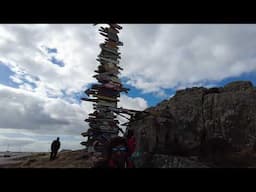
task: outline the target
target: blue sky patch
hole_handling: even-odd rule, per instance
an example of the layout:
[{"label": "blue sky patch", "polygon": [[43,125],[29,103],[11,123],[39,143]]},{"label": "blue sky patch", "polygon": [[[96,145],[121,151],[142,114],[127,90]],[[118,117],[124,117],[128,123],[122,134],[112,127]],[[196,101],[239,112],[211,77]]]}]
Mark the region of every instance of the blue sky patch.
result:
[{"label": "blue sky patch", "polygon": [[0,84],[1,84],[12,87],[17,88],[18,88],[19,84],[16,83],[11,80],[10,77],[11,76],[15,74],[14,72],[10,70],[10,68],[6,65],[0,62]]},{"label": "blue sky patch", "polygon": [[51,58],[47,60],[51,61],[53,64],[60,66],[58,67],[64,67],[65,65],[63,61],[58,59],[55,57],[58,52],[57,48],[51,48],[43,46],[43,47],[49,55],[50,57]]},{"label": "blue sky patch", "polygon": [[34,89],[37,87],[35,83],[28,81],[25,79],[21,79],[25,82],[24,83],[30,84],[28,85],[32,85],[30,86]]},{"label": "blue sky patch", "polygon": [[248,73],[243,73],[242,75],[235,77],[229,77],[224,79],[220,81],[219,81],[217,85],[219,86],[223,86],[231,82],[236,81],[251,81],[255,87],[256,85],[256,72],[252,72]]},{"label": "blue sky patch", "polygon": [[84,91],[79,91],[81,92],[76,92],[72,94],[72,98],[73,98],[80,104],[82,102],[81,99],[82,98],[86,97],[86,93],[85,95]]},{"label": "blue sky patch", "polygon": [[58,52],[56,48],[46,48],[47,52],[50,53],[57,53]]},{"label": "blue sky patch", "polygon": [[[170,89],[163,89],[163,90],[167,96],[168,97],[160,97],[155,95],[155,93],[142,93],[142,91],[132,86],[125,83],[126,81],[127,83],[128,78],[122,78],[122,81],[125,87],[130,89],[130,90],[127,95],[130,97],[140,97],[144,98],[147,102],[149,106],[149,107],[157,105],[160,102],[166,99],[169,99],[170,96],[176,93],[176,89],[174,88],[175,89],[168,88]],[[220,81],[211,81],[207,80],[201,81],[194,84],[200,84],[202,85],[198,87],[221,87],[231,82],[236,81],[251,81],[255,87],[256,83],[256,72],[252,72],[248,73],[245,73],[239,76],[231,77],[226,78]]]},{"label": "blue sky patch", "polygon": [[[82,104],[80,103],[84,101],[81,101],[81,98],[87,97],[87,95],[85,95],[84,90],[78,91],[80,92],[75,92],[70,95],[71,94],[67,94],[65,90],[61,90],[62,94],[62,97],[61,98],[65,100],[70,102],[70,103],[73,103]],[[72,101],[70,100],[74,100],[74,102],[71,102]]]},{"label": "blue sky patch", "polygon": [[61,60],[56,59],[53,55],[53,57],[50,57],[52,58],[48,60],[50,61],[54,64],[59,66],[60,67],[64,67],[65,63],[64,65],[64,62]]},{"label": "blue sky patch", "polygon": [[164,99],[162,98],[160,98],[153,93],[142,93],[142,91],[130,85],[124,83],[124,87],[126,88],[128,88],[131,90],[126,95],[130,97],[141,97],[145,99],[147,101],[148,105],[149,106],[153,106],[157,104],[158,103]]}]

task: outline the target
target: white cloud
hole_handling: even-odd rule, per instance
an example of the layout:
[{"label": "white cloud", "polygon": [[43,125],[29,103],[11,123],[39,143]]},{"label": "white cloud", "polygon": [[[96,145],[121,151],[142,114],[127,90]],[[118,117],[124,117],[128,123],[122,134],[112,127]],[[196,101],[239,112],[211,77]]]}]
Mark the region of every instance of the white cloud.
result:
[{"label": "white cloud", "polygon": [[27,91],[33,91],[33,89],[31,85],[27,83],[26,83],[19,85],[19,88]]},{"label": "white cloud", "polygon": [[[120,102],[118,103],[118,107],[122,107],[128,109],[136,110],[141,111],[145,110],[148,106],[147,101],[144,99],[140,97],[137,97],[133,98],[128,96],[124,94],[121,94],[120,98]],[[120,125],[127,122],[129,121],[125,118],[130,118],[130,116],[129,115],[121,114],[126,117],[117,116],[118,121],[119,119]],[[125,130],[126,126],[120,126],[121,129]]]},{"label": "white cloud", "polygon": [[[122,57],[121,64],[124,69],[121,75],[129,79],[128,83],[132,85],[146,93],[151,92],[158,93],[166,88],[175,88],[182,85],[185,86],[207,80],[212,81],[220,80],[227,77],[241,75],[242,73],[256,71],[256,60],[255,55],[256,41],[254,38],[256,31],[256,25],[238,25],[176,24],[169,25],[165,24],[125,24],[120,34],[120,40],[124,42],[124,47],[120,48]],[[31,80],[37,85],[36,91],[43,95],[52,95],[57,96],[62,95],[61,90],[65,90],[69,93],[80,91],[82,87],[96,81],[92,77],[95,69],[98,64],[95,59],[100,51],[98,44],[104,40],[97,32],[98,27],[93,27],[92,25],[62,24],[55,24],[43,25],[40,24],[36,25],[0,25],[0,33],[3,41],[0,45],[0,60],[8,65],[16,73],[22,73],[38,77],[40,81]],[[49,60],[52,55],[66,64],[63,68],[52,64]],[[58,49],[58,53],[47,54],[46,47]]]},{"label": "white cloud", "polygon": [[0,151],[6,151],[7,149],[11,151],[33,152],[46,152],[50,151],[51,142],[58,137],[60,137],[61,145],[61,146],[60,150],[65,149],[80,149],[84,148],[80,144],[82,137],[78,136],[66,135],[61,134],[51,135],[43,135],[29,132],[28,130],[14,129],[0,129]]},{"label": "white cloud", "polygon": [[9,150],[20,148],[20,146],[25,146],[34,142],[36,140],[29,138],[25,138],[19,137],[19,138],[3,136],[4,135],[0,135],[0,151],[4,151]]},{"label": "white cloud", "polygon": [[121,107],[129,109],[138,110],[143,110],[147,108],[148,106],[147,101],[144,99],[140,97],[136,97],[134,98],[126,96],[128,95],[122,94],[121,94],[120,98],[120,102],[118,103],[118,107]]},{"label": "white cloud", "polygon": [[17,75],[12,75],[14,76],[10,76],[10,79],[14,82],[20,84],[24,82],[25,81],[21,80],[18,76],[17,78]]},{"label": "white cloud", "polygon": [[[2,38],[7,41],[0,46],[0,60],[11,68],[11,70],[17,74],[23,73],[20,76],[16,75],[15,82],[21,83],[18,79],[25,76],[25,79],[36,84],[37,86],[36,91],[43,95],[52,94],[56,96],[62,95],[61,90],[66,90],[68,93],[80,91],[83,86],[94,81],[92,77],[97,63],[95,59],[99,49],[96,37],[95,28],[90,25],[0,25],[0,31]],[[65,67],[60,67],[51,63],[49,60],[51,56],[55,56],[55,58],[61,60],[65,63]],[[57,49],[58,53],[47,53],[46,47]],[[35,76],[41,80],[36,81],[30,77]],[[27,90],[27,86],[20,87]]]},{"label": "white cloud", "polygon": [[[18,150],[19,146],[22,146],[22,151],[47,151],[52,140],[58,136],[61,138],[70,137],[73,139],[62,139],[63,141],[62,149],[78,149],[83,147],[79,144],[84,139],[80,134],[88,129],[88,124],[84,120],[93,110],[92,103],[88,102],[83,102],[80,104],[68,102],[59,98],[49,98],[41,96],[37,93],[0,85],[0,108],[2,112],[0,119],[0,140],[2,135],[9,135],[6,137],[2,138],[3,148],[0,147],[0,149],[5,150],[5,146],[7,143],[11,145],[13,150]],[[131,109],[144,110],[147,106],[147,102],[141,98],[131,98],[125,95],[121,96],[120,106]],[[45,140],[39,140],[37,139],[44,136]],[[11,135],[16,134],[16,137]]]},{"label": "white cloud", "polygon": [[155,25],[149,24],[147,25],[125,25],[121,35],[125,44],[122,55],[123,55],[124,76],[130,78],[129,83],[134,86],[146,92],[154,92],[166,88],[175,88],[179,86],[187,87],[191,84],[197,84],[203,81],[218,81],[231,76],[238,76],[243,73],[256,71],[256,58],[255,54],[256,46],[256,41],[254,37],[256,34],[256,25],[217,25],[197,24],[187,25],[189,24],[169,25],[165,24],[161,25]]},{"label": "white cloud", "polygon": [[0,103],[2,114],[0,117],[0,128],[7,128],[28,129],[33,132],[48,133],[61,133],[78,134],[86,127],[86,123],[83,121],[86,114],[87,116],[86,109],[77,104],[71,104],[65,101],[58,98],[54,99],[43,97],[35,93],[30,92],[23,90],[8,87],[0,85],[0,96],[1,98]]}]

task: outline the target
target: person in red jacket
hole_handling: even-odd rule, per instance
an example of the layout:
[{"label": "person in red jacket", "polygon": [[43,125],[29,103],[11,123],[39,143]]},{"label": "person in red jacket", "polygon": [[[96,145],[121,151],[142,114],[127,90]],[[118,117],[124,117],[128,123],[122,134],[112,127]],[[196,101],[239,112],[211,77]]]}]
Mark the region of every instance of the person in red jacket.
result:
[{"label": "person in red jacket", "polygon": [[107,154],[107,167],[112,168],[133,168],[133,165],[129,158],[129,154],[127,142],[125,138],[121,137],[114,137],[116,138],[112,138],[109,144]]},{"label": "person in red jacket", "polygon": [[133,163],[130,159],[130,153],[128,147],[127,139],[123,137],[118,137],[111,138],[107,145],[106,144],[105,158],[101,159],[100,161],[96,162],[93,168],[135,168],[134,164]]}]

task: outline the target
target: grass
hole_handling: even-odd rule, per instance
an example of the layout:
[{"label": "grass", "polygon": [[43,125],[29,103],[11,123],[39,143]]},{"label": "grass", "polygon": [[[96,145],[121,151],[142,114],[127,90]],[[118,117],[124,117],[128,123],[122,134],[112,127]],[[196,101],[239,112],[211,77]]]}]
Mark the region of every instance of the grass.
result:
[{"label": "grass", "polygon": [[92,156],[91,158],[86,151],[82,150],[77,150],[79,151],[67,151],[58,153],[56,160],[49,161],[50,153],[39,153],[33,154],[29,156],[14,159],[18,162],[18,163],[5,165],[4,167],[9,168],[90,168],[94,165],[94,161]]}]

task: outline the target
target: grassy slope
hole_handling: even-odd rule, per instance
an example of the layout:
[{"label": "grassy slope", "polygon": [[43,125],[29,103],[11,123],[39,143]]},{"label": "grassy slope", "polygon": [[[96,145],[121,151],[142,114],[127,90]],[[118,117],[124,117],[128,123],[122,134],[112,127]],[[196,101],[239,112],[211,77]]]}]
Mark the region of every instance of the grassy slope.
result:
[{"label": "grassy slope", "polygon": [[30,156],[19,158],[16,159],[17,163],[13,164],[14,163],[10,164],[3,165],[0,167],[7,168],[90,168],[93,166],[94,162],[98,160],[98,157],[93,156],[89,156],[87,152],[82,150],[77,150],[79,151],[70,151],[62,152],[58,153],[57,157],[55,160],[51,161],[49,159],[49,153],[37,153]]}]

